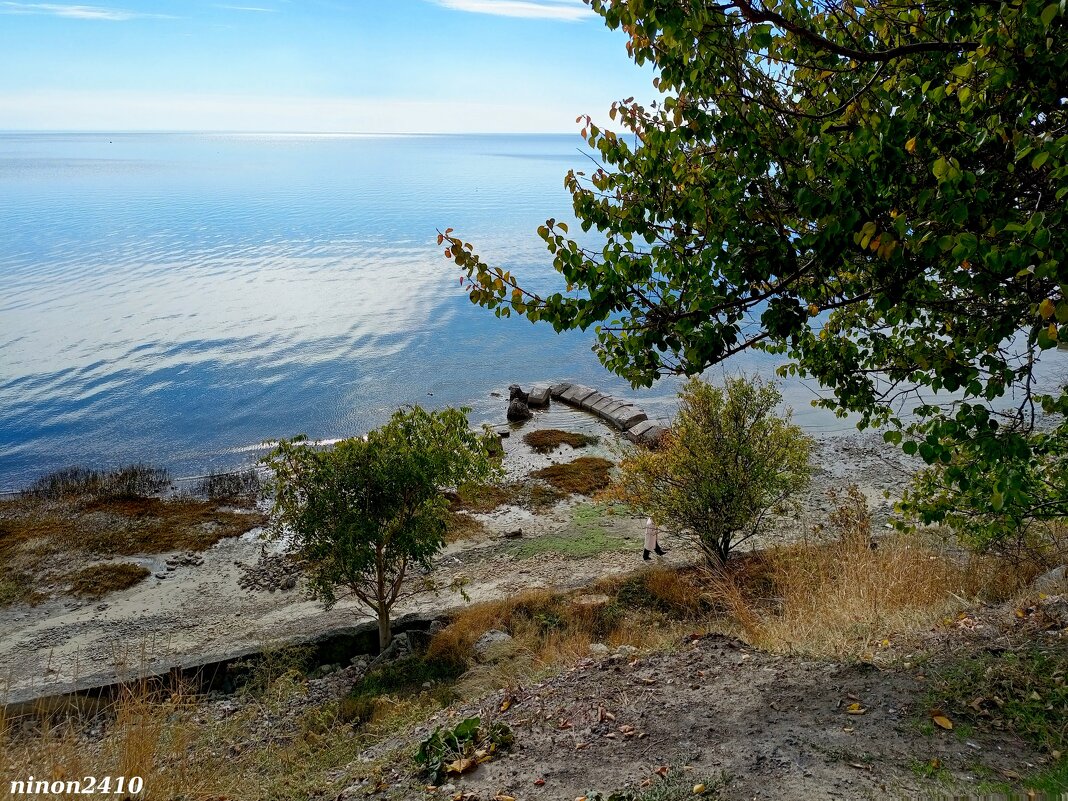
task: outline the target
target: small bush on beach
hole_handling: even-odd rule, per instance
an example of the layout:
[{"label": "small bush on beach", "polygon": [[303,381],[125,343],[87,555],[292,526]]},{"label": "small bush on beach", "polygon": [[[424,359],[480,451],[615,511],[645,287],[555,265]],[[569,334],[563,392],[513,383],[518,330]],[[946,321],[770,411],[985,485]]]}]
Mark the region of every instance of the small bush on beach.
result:
[{"label": "small bush on beach", "polygon": [[542,480],[558,490],[570,494],[590,495],[608,486],[610,482],[610,472],[614,464],[604,458],[583,456],[572,461],[550,465],[532,472],[530,477]]},{"label": "small bush on beach", "polygon": [[721,565],[738,545],[762,532],[762,524],[770,513],[784,509],[794,494],[807,485],[812,470],[809,462],[812,440],[790,421],[790,411],[781,416],[775,413],[782,399],[774,383],[743,377],[727,378],[722,388],[693,378],[680,392],[680,411],[656,450],[635,449],[622,462],[614,496],[650,516],[667,529],[693,538],[710,565]]},{"label": "small bush on beach", "polygon": [[82,597],[99,598],[111,592],[126,589],[136,585],[149,576],[151,571],[143,566],[131,563],[107,563],[89,566],[70,574],[66,578],[70,585],[69,594]]},{"label": "small bush on beach", "polygon": [[548,453],[565,444],[577,449],[596,444],[600,438],[596,436],[554,429],[542,429],[529,432],[523,438],[523,442],[539,453]]}]

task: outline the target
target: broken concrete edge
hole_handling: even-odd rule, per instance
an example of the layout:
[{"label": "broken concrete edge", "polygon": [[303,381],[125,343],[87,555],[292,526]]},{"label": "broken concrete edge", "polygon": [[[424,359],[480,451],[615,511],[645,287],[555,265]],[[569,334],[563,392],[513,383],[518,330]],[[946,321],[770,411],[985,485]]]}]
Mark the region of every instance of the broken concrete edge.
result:
[{"label": "broken concrete edge", "polygon": [[566,404],[591,413],[623,432],[625,437],[632,442],[648,445],[655,444],[667,429],[663,426],[650,420],[646,412],[632,402],[607,395],[586,386],[567,382],[560,382],[551,385],[549,389],[551,397]]},{"label": "broken concrete edge", "polygon": [[[310,637],[297,637],[280,642],[266,642],[250,644],[206,654],[155,659],[134,670],[100,672],[70,680],[0,692],[0,711],[8,719],[40,714],[43,709],[77,706],[79,701],[89,705],[112,698],[115,693],[134,684],[171,677],[201,685],[209,685],[233,663],[291,646],[311,646],[323,663],[337,661],[332,651],[377,653],[378,624],[376,619],[366,619],[354,624],[327,628]],[[402,615],[391,622],[391,629],[395,635],[405,632],[426,631],[438,616],[414,612]],[[371,644],[369,649],[362,645],[364,640]],[[440,617],[449,613],[443,608]]]}]

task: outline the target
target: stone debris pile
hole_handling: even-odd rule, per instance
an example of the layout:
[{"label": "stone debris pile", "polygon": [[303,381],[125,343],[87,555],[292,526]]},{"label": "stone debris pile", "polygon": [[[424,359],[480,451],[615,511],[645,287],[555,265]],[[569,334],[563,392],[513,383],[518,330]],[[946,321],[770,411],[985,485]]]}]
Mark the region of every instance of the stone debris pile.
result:
[{"label": "stone debris pile", "polygon": [[255,590],[273,592],[277,590],[287,591],[296,588],[304,563],[285,553],[270,555],[264,551],[257,562],[251,565],[234,561],[244,574],[238,580],[239,586],[246,590],[253,591]]}]

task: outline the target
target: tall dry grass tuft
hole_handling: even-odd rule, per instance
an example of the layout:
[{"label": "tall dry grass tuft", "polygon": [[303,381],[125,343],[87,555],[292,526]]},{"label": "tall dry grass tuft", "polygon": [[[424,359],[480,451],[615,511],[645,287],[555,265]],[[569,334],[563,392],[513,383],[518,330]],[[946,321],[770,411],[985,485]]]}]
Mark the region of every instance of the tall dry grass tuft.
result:
[{"label": "tall dry grass tuft", "polygon": [[863,495],[854,487],[838,498],[827,538],[774,548],[757,557],[744,571],[728,569],[708,575],[712,597],[735,617],[745,637],[756,646],[769,650],[832,658],[868,658],[886,640],[895,635],[928,627],[962,608],[988,587],[990,567],[927,545],[917,537],[897,534],[873,540],[870,515]]},{"label": "tall dry grass tuft", "polygon": [[[631,579],[606,580],[585,594],[559,593],[544,589],[528,590],[506,599],[475,604],[457,613],[447,627],[436,635],[429,645],[427,658],[467,664],[472,668],[458,686],[460,695],[471,697],[482,691],[521,684],[534,677],[566,667],[589,655],[589,646],[596,641],[614,647],[625,644],[641,648],[662,647],[680,636],[685,625],[672,604],[684,604],[690,609],[696,596],[691,585],[679,586],[679,575],[673,571],[649,571]],[[512,636],[517,650],[510,658],[490,665],[473,665],[473,644],[490,629],[504,630]],[[672,608],[670,614],[659,607],[661,603]]]},{"label": "tall dry grass tuft", "polygon": [[[30,721],[0,719],[0,773],[6,780],[33,777],[74,782],[87,776],[140,777],[144,780],[145,797],[157,798],[214,796],[232,791],[233,773],[225,770],[225,762],[197,743],[198,728],[192,719],[193,698],[182,691],[163,691],[142,684],[126,689],[114,700],[87,716],[72,710],[42,710]],[[63,799],[84,797],[73,792],[35,797]],[[0,799],[10,798],[9,780],[0,789]],[[87,733],[95,726],[103,726],[97,735]]]}]

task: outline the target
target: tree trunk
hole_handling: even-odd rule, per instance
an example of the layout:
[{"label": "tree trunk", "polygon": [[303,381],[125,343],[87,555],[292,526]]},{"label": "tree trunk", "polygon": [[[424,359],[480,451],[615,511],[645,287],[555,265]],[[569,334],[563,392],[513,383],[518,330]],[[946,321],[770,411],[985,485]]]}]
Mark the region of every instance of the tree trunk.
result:
[{"label": "tree trunk", "polygon": [[390,645],[392,638],[389,610],[383,608],[378,614],[380,652],[385,650]]}]

